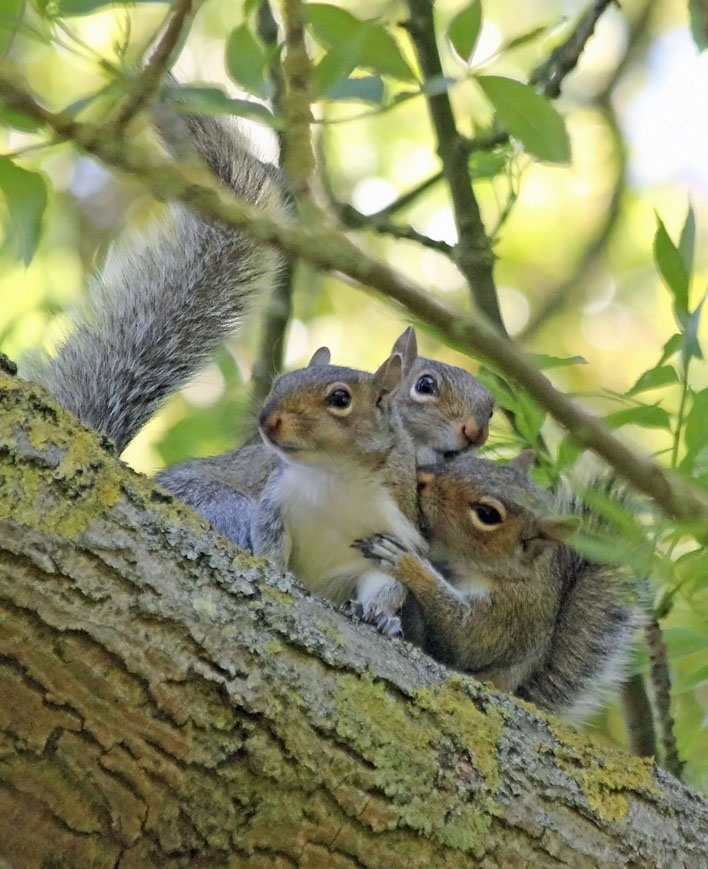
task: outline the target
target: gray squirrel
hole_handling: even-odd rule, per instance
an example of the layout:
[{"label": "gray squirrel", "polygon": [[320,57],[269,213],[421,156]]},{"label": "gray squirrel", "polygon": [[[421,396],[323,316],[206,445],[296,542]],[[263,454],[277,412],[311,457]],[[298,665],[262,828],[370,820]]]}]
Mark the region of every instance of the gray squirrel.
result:
[{"label": "gray squirrel", "polygon": [[[527,450],[505,467],[467,454],[418,471],[420,528],[429,545],[428,559],[394,536],[381,534],[355,542],[356,547],[375,564],[394,575],[412,594],[403,614],[403,632],[440,661],[552,711],[578,718],[591,710],[625,675],[632,637],[642,618],[633,601],[632,581],[626,569],[613,564],[593,562],[563,542],[578,520],[601,532],[608,523],[562,489],[551,493],[536,486],[527,476],[534,454]],[[604,488],[604,483],[595,481],[594,488]]]},{"label": "gray squirrel", "polygon": [[[392,532],[412,546],[424,545],[415,527],[416,453],[427,460],[482,444],[494,403],[491,394],[465,370],[418,357],[414,330],[408,329],[398,340],[392,354],[374,375],[330,365],[328,350],[319,350],[308,367],[277,379],[260,420],[266,448],[248,448],[246,460],[240,451],[187,463],[160,474],[157,480],[237,542],[292,568],[306,586],[339,602],[356,593],[368,619],[390,634],[398,630],[397,612],[407,592],[351,548],[351,540],[380,530]],[[265,291],[277,275],[281,258],[226,225],[199,217],[182,205],[172,204],[169,221],[155,224],[147,236],[113,252],[94,288],[88,309],[37,377],[56,399],[88,425],[112,438],[121,451],[163,399],[189,377],[240,318],[249,300]],[[204,160],[228,188],[253,203],[281,214],[289,212],[287,188],[276,170],[253,157],[236,127],[227,121],[191,116],[176,119],[158,105],[157,124],[171,154],[190,152]],[[245,486],[244,467],[256,471],[257,486]],[[327,547],[318,546],[324,521],[330,530]]]}]

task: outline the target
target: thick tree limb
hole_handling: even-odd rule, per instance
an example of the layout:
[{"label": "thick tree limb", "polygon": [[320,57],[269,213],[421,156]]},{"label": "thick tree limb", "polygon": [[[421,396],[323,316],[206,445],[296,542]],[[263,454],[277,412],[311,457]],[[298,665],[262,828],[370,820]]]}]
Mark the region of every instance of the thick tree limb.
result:
[{"label": "thick tree limb", "polygon": [[309,597],[262,561],[243,556],[188,509],[104,452],[96,438],[48,400],[43,390],[0,372],[0,718],[0,857],[14,866],[170,867],[183,865],[394,867],[596,866],[701,867],[708,847],[708,804],[651,763],[600,748],[565,724],[437,666],[415,650],[348,620],[325,602]]},{"label": "thick tree limb", "polygon": [[270,216],[221,188],[208,174],[197,167],[170,164],[132,144],[116,141],[107,131],[94,125],[78,123],[66,113],[51,113],[6,78],[0,77],[0,101],[41,121],[61,137],[72,141],[107,165],[129,174],[159,199],[178,198],[203,215],[243,229],[266,244],[277,245],[321,268],[337,270],[399,303],[414,316],[427,324],[450,344],[489,363],[522,387],[567,430],[577,443],[604,458],[624,479],[653,499],[665,514],[689,522],[697,539],[708,540],[708,495],[701,487],[664,468],[644,454],[634,450],[611,433],[603,422],[555,389],[549,380],[508,340],[483,321],[478,322],[448,306],[409,279],[364,253],[340,232],[313,223],[307,227]]}]

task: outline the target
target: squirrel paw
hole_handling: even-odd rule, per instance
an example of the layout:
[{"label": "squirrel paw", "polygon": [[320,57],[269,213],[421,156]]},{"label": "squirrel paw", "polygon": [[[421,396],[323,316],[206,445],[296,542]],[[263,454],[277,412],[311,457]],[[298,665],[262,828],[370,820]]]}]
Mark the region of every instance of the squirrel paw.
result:
[{"label": "squirrel paw", "polygon": [[358,600],[354,599],[350,599],[342,605],[342,611],[349,616],[357,619],[367,624],[373,625],[379,632],[387,636],[396,637],[403,637],[403,632],[401,621],[399,617],[387,612],[377,611],[373,609],[365,609],[364,605]]},{"label": "squirrel paw", "polygon": [[383,534],[378,534],[371,537],[355,540],[352,545],[356,548],[368,559],[388,569],[395,569],[400,558],[410,551],[396,538]]}]

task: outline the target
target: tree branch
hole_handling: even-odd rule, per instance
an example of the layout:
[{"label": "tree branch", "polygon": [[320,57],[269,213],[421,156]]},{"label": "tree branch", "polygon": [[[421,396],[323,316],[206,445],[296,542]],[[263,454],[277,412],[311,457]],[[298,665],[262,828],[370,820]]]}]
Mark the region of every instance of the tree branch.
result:
[{"label": "tree branch", "polygon": [[51,113],[11,82],[0,75],[0,99],[8,107],[27,114],[51,128],[59,137],[71,140],[109,166],[127,173],[159,199],[179,199],[206,218],[220,220],[243,230],[264,243],[275,245],[306,259],[319,268],[339,271],[402,305],[412,315],[427,324],[453,346],[490,364],[524,389],[569,432],[576,443],[597,453],[633,486],[653,499],[665,514],[689,523],[688,527],[698,540],[708,540],[708,494],[698,485],[662,467],[647,456],[623,443],[596,417],[556,390],[546,376],[528,361],[519,349],[485,322],[455,310],[406,277],[366,254],[341,232],[315,224],[305,227],[298,223],[270,216],[224,189],[201,167],[168,163],[160,156],[147,155],[141,147],[120,141],[94,124],[78,123],[67,112]]},{"label": "tree branch", "polygon": [[146,64],[132,86],[117,107],[108,123],[113,125],[116,135],[120,136],[127,125],[142,109],[146,108],[157,93],[165,75],[173,66],[181,50],[197,11],[204,0],[176,0],[176,9],[169,19],[163,34]]},{"label": "tree branch", "polygon": [[669,771],[680,780],[684,764],[680,757],[674,731],[674,722],[671,710],[671,681],[668,663],[668,654],[658,622],[654,617],[645,625],[645,635],[651,670],[651,678],[654,691],[654,698],[664,751],[664,764]]},{"label": "tree branch", "polygon": [[0,373],[0,610],[0,729],[4,737],[0,775],[0,839],[3,859],[16,866],[133,866],[177,869],[181,866],[339,866],[462,869],[483,866],[679,866],[700,869],[708,849],[708,804],[653,764],[600,746],[565,723],[437,665],[417,650],[348,619],[326,602],[303,592],[291,577],[241,553],[186,507],[101,449],[97,436],[74,421],[37,386]]},{"label": "tree branch", "polygon": [[[506,334],[493,275],[494,256],[484,228],[479,207],[470,181],[466,140],[458,131],[447,91],[426,95],[428,106],[436,136],[438,152],[451,197],[458,237],[453,256],[469,286],[477,307],[502,334]],[[443,79],[443,71],[437,48],[432,3],[427,0],[408,0],[410,15],[407,24],[425,79]]]}]

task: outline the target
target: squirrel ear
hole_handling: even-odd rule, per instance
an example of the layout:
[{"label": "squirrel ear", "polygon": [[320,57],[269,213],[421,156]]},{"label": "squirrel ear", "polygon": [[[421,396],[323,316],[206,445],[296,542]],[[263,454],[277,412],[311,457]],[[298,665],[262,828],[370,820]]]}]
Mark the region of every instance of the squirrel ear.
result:
[{"label": "squirrel ear", "polygon": [[330,363],[331,354],[329,348],[323,346],[316,351],[308,363],[307,367],[326,365]]},{"label": "squirrel ear", "polygon": [[516,469],[527,475],[533,466],[536,457],[534,451],[530,449],[526,449],[508,463],[508,466]]},{"label": "squirrel ear", "polygon": [[392,349],[392,353],[399,353],[402,358],[404,372],[407,372],[418,357],[417,339],[415,331],[413,327],[409,326],[399,337],[394,344]]},{"label": "squirrel ear", "polygon": [[403,374],[402,359],[400,353],[393,353],[379,368],[373,375],[373,385],[378,391],[380,397],[394,393],[400,385]]}]

